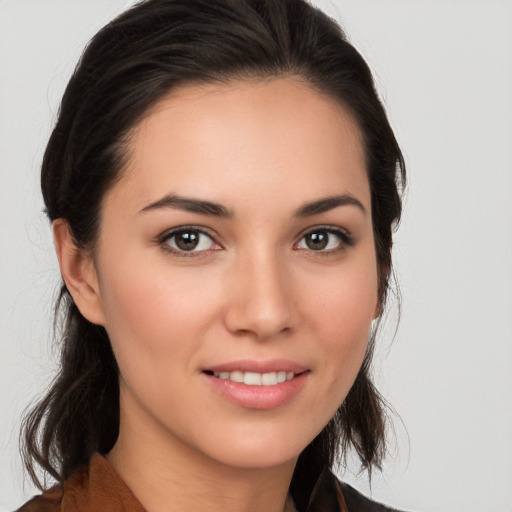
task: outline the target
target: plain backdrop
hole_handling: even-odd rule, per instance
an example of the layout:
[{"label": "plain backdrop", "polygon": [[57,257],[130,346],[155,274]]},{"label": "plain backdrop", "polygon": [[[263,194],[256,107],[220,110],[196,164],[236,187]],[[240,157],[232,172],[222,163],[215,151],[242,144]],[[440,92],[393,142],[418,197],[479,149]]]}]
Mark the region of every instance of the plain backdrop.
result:
[{"label": "plain backdrop", "polygon": [[[368,60],[407,161],[409,178],[403,221],[396,238],[395,265],[403,299],[401,321],[395,338],[394,306],[379,343],[375,363],[377,383],[402,419],[395,419],[396,441],[391,443],[393,453],[382,474],[374,474],[370,490],[367,479],[350,466],[343,476],[372,497],[412,511],[489,512],[512,512],[512,2],[508,0],[327,0],[314,2],[340,21],[355,45]],[[101,26],[132,3],[125,0],[0,0],[0,510],[12,510],[36,491],[22,475],[17,440],[21,413],[45,388],[54,374],[56,354],[51,342],[51,304],[60,279],[38,186],[39,163],[66,83],[86,42]]]}]

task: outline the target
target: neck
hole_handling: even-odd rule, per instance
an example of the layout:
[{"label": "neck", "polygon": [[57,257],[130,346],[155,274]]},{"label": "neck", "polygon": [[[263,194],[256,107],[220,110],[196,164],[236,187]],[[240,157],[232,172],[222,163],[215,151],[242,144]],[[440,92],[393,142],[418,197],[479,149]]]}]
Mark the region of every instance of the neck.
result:
[{"label": "neck", "polygon": [[122,418],[119,437],[114,447],[107,457],[110,463],[148,512],[163,512],[172,509],[173,512],[183,512],[193,510],[207,510],[211,512],[254,512],[264,510],[268,512],[292,512],[294,508],[291,500],[287,499],[288,491],[296,460],[289,461],[278,466],[259,468],[233,467],[212,459],[189,446],[171,438],[168,434],[158,436],[139,425]]}]

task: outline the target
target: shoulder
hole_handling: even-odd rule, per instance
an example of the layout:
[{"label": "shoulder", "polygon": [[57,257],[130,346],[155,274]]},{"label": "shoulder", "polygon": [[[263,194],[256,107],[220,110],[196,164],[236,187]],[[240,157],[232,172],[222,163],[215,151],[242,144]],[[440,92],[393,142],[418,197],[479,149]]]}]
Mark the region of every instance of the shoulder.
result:
[{"label": "shoulder", "polygon": [[76,497],[80,495],[81,490],[88,487],[89,464],[75,471],[66,481],[57,484],[46,490],[41,494],[33,497],[18,509],[14,512],[73,512],[78,509],[75,505]]},{"label": "shoulder", "polygon": [[54,487],[33,498],[15,512],[89,512],[93,511],[112,512],[126,511],[135,512],[144,512],[144,508],[104,457],[96,453],[91,458],[88,464],[75,472],[60,485]]},{"label": "shoulder", "polygon": [[368,498],[358,491],[349,485],[337,479],[339,487],[345,500],[348,512],[399,512],[398,510],[372,500]]},{"label": "shoulder", "polygon": [[63,493],[61,486],[56,486],[46,491],[42,494],[34,497],[19,508],[16,512],[59,512],[61,508],[61,502]]},{"label": "shoulder", "polygon": [[312,491],[306,512],[399,512],[398,510],[372,500],[361,493],[349,485],[341,481],[329,470],[325,469],[318,478]]}]

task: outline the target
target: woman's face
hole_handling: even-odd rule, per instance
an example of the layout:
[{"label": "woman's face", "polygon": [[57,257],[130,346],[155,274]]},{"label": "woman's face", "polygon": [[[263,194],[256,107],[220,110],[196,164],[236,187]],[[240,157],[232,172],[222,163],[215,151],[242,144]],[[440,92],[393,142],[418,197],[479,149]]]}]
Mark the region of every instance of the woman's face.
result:
[{"label": "woman's face", "polygon": [[95,320],[106,326],[120,370],[121,427],[134,443],[156,447],[164,453],[185,450],[236,467],[267,467],[294,460],[329,421],[353,384],[365,353],[371,323],[378,311],[377,268],[372,230],[370,193],[360,132],[346,108],[290,77],[270,80],[182,87],[157,104],[133,133],[126,171],[105,197],[95,260],[95,275],[99,304]]}]

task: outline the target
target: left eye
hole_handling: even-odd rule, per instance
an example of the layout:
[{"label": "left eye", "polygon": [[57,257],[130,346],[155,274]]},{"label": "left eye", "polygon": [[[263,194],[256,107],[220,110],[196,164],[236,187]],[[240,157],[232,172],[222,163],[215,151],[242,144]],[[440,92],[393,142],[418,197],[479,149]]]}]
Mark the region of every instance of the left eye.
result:
[{"label": "left eye", "polygon": [[347,236],[342,233],[331,230],[322,229],[318,230],[312,231],[303,236],[297,246],[300,249],[305,249],[319,252],[320,251],[324,252],[343,248],[344,245],[348,243]]},{"label": "left eye", "polygon": [[213,248],[216,244],[209,235],[201,231],[192,229],[187,229],[176,232],[173,232],[166,235],[162,242],[168,246],[172,250],[176,252],[189,252],[187,253],[205,251]]}]

